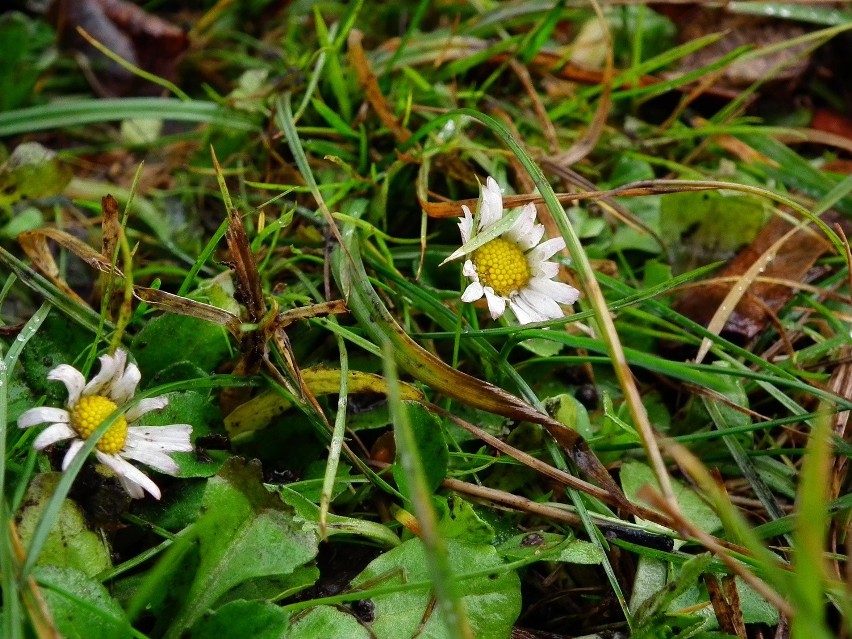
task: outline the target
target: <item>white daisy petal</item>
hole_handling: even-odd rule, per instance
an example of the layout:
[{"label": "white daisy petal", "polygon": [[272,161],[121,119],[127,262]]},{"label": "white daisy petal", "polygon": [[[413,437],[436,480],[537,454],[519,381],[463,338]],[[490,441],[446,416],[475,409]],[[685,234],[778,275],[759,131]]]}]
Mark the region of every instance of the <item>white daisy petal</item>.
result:
[{"label": "white daisy petal", "polygon": [[55,423],[45,429],[37,436],[33,442],[33,448],[37,450],[42,450],[47,447],[61,441],[74,438],[78,434],[68,424],[62,423]]},{"label": "white daisy petal", "polygon": [[483,230],[501,219],[503,215],[502,193],[495,180],[490,175],[487,179],[486,186],[482,191],[482,201],[480,209],[479,230]]},{"label": "white daisy petal", "polygon": [[528,260],[531,265],[547,260],[566,247],[563,237],[557,237],[545,241],[534,248],[527,254]]},{"label": "white daisy petal", "polygon": [[555,300],[546,295],[528,287],[519,293],[519,298],[525,302],[532,308],[547,319],[554,319],[563,317],[564,313]]},{"label": "white daisy petal", "polygon": [[148,398],[141,400],[138,404],[126,411],[125,416],[128,423],[132,423],[136,421],[141,417],[149,412],[156,410],[160,410],[167,406],[169,401],[165,395],[152,398]]},{"label": "white daisy petal", "polygon": [[535,224],[529,232],[525,236],[518,239],[516,243],[525,252],[536,246],[540,241],[543,236],[546,228],[540,224]]},{"label": "white daisy petal", "polygon": [[64,472],[80,452],[84,444],[83,439],[75,439],[70,445],[68,450],[64,456],[61,468]]},{"label": "white daisy petal", "polygon": [[[121,486],[130,497],[134,499],[140,499],[144,498],[144,492],[141,486],[137,484],[125,477],[119,475],[117,477]],[[160,498],[159,494],[154,497],[158,499]],[[157,493],[159,493],[159,489],[157,487]],[[156,489],[156,485],[152,483]]]},{"label": "white daisy petal", "polygon": [[504,236],[517,244],[522,251],[527,251],[536,245],[541,239],[544,233],[545,229],[543,225],[535,223],[536,217],[536,212],[535,205],[530,203],[526,205],[518,221]]},{"label": "white daisy petal", "polygon": [[83,391],[83,395],[87,396],[100,394],[102,390],[112,383],[114,377],[119,370],[118,363],[118,354],[124,351],[118,350],[115,357],[108,355],[104,355],[100,357],[100,370],[86,385]]},{"label": "white daisy petal", "polygon": [[509,300],[509,306],[514,313],[517,319],[520,324],[527,324],[542,321],[547,318],[541,317],[535,310],[531,308],[524,302],[517,297],[519,296],[515,296]]},{"label": "white daisy petal", "polygon": [[115,378],[109,389],[109,397],[119,406],[123,406],[134,395],[137,386],[141,378],[141,374],[138,368],[135,364],[129,364],[122,375]]},{"label": "white daisy petal", "polygon": [[96,456],[99,461],[114,471],[121,481],[122,485],[133,498],[140,498],[142,495],[140,491],[133,489],[136,487],[143,489],[157,499],[160,499],[161,493],[158,487],[148,476],[131,464],[119,456],[106,454],[96,450]]},{"label": "white daisy petal", "polygon": [[70,414],[64,409],[49,407],[38,407],[26,411],[20,415],[17,421],[18,428],[28,428],[35,425],[49,422],[52,423],[70,423]]},{"label": "white daisy petal", "polygon": [[575,288],[567,284],[540,277],[531,279],[528,286],[534,290],[562,304],[572,304],[576,302],[581,293]]},{"label": "white daisy petal", "polygon": [[483,296],[484,292],[482,285],[478,282],[472,282],[465,290],[461,297],[461,301],[468,303],[478,300]]},{"label": "white daisy petal", "polygon": [[536,210],[533,204],[529,203],[524,206],[520,215],[512,227],[502,235],[513,241],[517,242],[531,232],[535,226]]},{"label": "white daisy petal", "polygon": [[143,426],[129,427],[125,450],[146,448],[160,452],[189,452],[193,450],[190,438],[192,427],[187,424],[175,424],[167,426],[155,426],[151,427]]},{"label": "white daisy petal", "polygon": [[459,225],[460,232],[462,239],[462,244],[467,243],[471,237],[473,229],[473,216],[470,210],[466,205],[462,205],[463,217],[459,218],[458,227]]},{"label": "white daisy petal", "polygon": [[121,454],[122,458],[134,460],[144,464],[160,472],[173,476],[177,475],[180,469],[177,463],[167,454],[152,450],[124,450]]},{"label": "white daisy petal", "polygon": [[541,262],[538,266],[538,271],[536,275],[547,279],[551,279],[558,275],[560,269],[560,265],[556,263],[552,262]]},{"label": "white daisy petal", "polygon": [[462,272],[464,276],[475,279],[473,280],[478,282],[478,276],[476,268],[471,260],[466,260],[463,266],[463,270]]},{"label": "white daisy petal", "polygon": [[86,382],[85,378],[82,373],[70,365],[62,364],[51,370],[47,376],[47,380],[57,381],[61,381],[66,387],[68,394],[66,405],[71,406],[75,405],[79,400],[85,386]]},{"label": "white daisy petal", "polygon": [[484,292],[492,319],[497,319],[504,314],[506,306],[506,299],[496,294],[491,287],[484,287]]},{"label": "white daisy petal", "polygon": [[515,314],[521,324],[531,324],[535,322],[547,322],[550,318],[530,303],[527,299],[523,298],[519,295],[515,295],[510,302],[512,310]]}]

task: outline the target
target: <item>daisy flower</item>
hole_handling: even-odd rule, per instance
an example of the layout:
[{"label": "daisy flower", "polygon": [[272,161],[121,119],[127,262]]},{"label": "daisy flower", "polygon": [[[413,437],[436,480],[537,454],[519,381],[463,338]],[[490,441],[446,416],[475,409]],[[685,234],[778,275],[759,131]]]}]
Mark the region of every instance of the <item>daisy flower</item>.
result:
[{"label": "daisy flower", "polygon": [[[100,357],[100,371],[87,383],[83,374],[71,366],[63,364],[50,371],[46,379],[62,382],[68,390],[67,409],[41,407],[28,410],[18,418],[18,427],[27,428],[44,423],[51,424],[36,437],[33,445],[36,450],[41,450],[58,442],[72,440],[62,463],[62,471],[66,469],[80,452],[86,439],[116,410],[125,406],[132,400],[142,374],[134,363],[127,364],[127,352],[118,348],[114,356],[106,355]],[[97,459],[115,473],[126,492],[133,498],[142,498],[145,490],[158,500],[162,494],[152,479],[126,460],[141,462],[165,474],[176,475],[179,470],[177,463],[170,457],[170,453],[191,451],[190,435],[193,427],[187,424],[153,427],[131,425],[148,412],[164,408],[169,402],[165,396],[143,399],[117,417],[97,443],[94,451]]]},{"label": "daisy flower", "polygon": [[[531,203],[525,206],[516,223],[501,235],[481,246],[468,255],[463,267],[463,274],[471,280],[461,298],[465,302],[472,302],[485,297],[492,319],[500,317],[505,311],[507,304],[521,324],[537,322],[560,318],[565,314],[559,304],[572,304],[579,298],[580,292],[570,285],[552,280],[559,272],[559,264],[546,261],[566,246],[562,237],[541,241],[545,230],[543,225],[536,223],[536,207]],[[462,205],[463,214],[458,223],[463,245],[501,220],[503,216],[503,203],[500,189],[493,177],[488,177],[486,185],[483,189],[476,233],[474,233],[474,219],[469,207]]]}]

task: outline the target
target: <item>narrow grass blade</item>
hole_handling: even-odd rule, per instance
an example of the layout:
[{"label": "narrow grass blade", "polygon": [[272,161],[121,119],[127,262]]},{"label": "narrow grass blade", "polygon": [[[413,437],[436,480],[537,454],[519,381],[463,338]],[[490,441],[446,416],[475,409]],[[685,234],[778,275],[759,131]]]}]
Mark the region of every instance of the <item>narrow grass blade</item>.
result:
[{"label": "narrow grass blade", "polygon": [[402,466],[411,494],[412,505],[417,518],[425,554],[430,571],[436,600],[442,611],[449,636],[461,639],[473,639],[472,630],[468,622],[458,585],[450,565],[445,541],[438,531],[438,520],[432,500],[432,493],[428,487],[423,466],[407,411],[400,395],[400,384],[397,373],[393,345],[386,339],[383,344],[384,371],[389,387],[389,402],[394,428],[394,435]]}]

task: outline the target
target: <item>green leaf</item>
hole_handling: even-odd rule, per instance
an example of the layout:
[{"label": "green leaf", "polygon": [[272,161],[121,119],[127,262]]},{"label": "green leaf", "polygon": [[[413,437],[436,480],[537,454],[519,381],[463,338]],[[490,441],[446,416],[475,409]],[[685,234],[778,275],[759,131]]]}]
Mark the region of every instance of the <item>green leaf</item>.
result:
[{"label": "green leaf", "polygon": [[0,17],[0,41],[3,45],[0,49],[0,113],[23,106],[29,101],[40,74],[56,54],[53,44],[55,36],[52,30],[44,20],[27,18],[23,13],[9,12]]},{"label": "green leaf", "polygon": [[[103,537],[88,528],[84,513],[78,505],[70,499],[64,499],[56,519],[38,560],[37,565],[50,565],[63,568],[74,568],[91,577],[112,567],[110,549]],[[61,473],[37,474],[30,483],[24,498],[23,505],[17,516],[18,531],[25,546],[27,546],[47,504],[61,478]]]},{"label": "green leaf", "polygon": [[440,498],[436,498],[436,504],[441,512],[438,530],[445,539],[455,539],[474,544],[491,543],[494,538],[494,529],[478,515],[472,505],[457,495],[452,495],[445,501]]},{"label": "green leaf", "polygon": [[149,321],[139,332],[132,342],[132,349],[144,379],[149,379],[169,366],[178,362],[189,361],[205,372],[212,372],[230,353],[229,340],[226,330],[218,325],[195,318],[166,313]]},{"label": "green leaf", "polygon": [[102,584],[76,569],[51,566],[36,567],[33,573],[38,583],[42,586],[41,593],[50,611],[60,635],[64,639],[111,639],[130,636],[130,628],[124,612]]},{"label": "green leaf", "polygon": [[748,584],[738,577],[734,580],[738,593],[740,606],[745,623],[761,623],[773,626],[779,622],[779,613],[777,608],[769,603],[762,597]]},{"label": "green leaf", "polygon": [[316,566],[310,565],[297,568],[290,574],[255,579],[237,586],[224,595],[217,604],[223,606],[233,601],[242,600],[280,601],[306,589],[316,584],[320,576],[320,571]]},{"label": "green leaf", "polygon": [[[326,515],[327,528],[325,532],[329,536],[337,534],[359,535],[390,547],[398,546],[399,538],[388,528],[380,523],[361,518],[352,518],[330,513]],[[309,530],[319,531],[320,525],[320,507],[289,486],[277,486],[276,491],[284,502],[295,510],[295,518],[303,530]]]},{"label": "green leaf", "polygon": [[71,169],[59,161],[54,152],[35,142],[25,142],[16,147],[8,159],[0,168],[0,208],[6,208],[23,199],[33,199],[51,196],[61,193],[72,177]]},{"label": "green leaf", "polygon": [[294,520],[293,510],[263,486],[259,466],[234,457],[225,464],[218,475],[208,480],[201,507],[202,517],[193,528],[201,558],[184,607],[166,637],[178,637],[183,630],[190,627],[230,589],[255,579],[290,574],[314,559],[318,550],[318,534],[312,529],[306,530]]},{"label": "green leaf", "polygon": [[[448,539],[447,544],[450,562],[460,583],[460,590],[465,593],[462,602],[467,612],[468,621],[475,637],[508,638],[521,607],[520,582],[515,572],[505,570],[496,550],[491,545],[471,545]],[[442,610],[431,606],[431,591],[425,587],[382,594],[372,598],[375,618],[370,628],[376,639],[395,639],[416,636],[432,639],[456,639],[448,636]],[[375,559],[352,583],[352,587],[379,586],[386,588],[393,585],[428,581],[429,573],[421,541],[413,539]],[[468,572],[492,571],[469,578],[462,577]]]},{"label": "green leaf", "polygon": [[254,601],[238,600],[229,603],[201,619],[193,628],[189,635],[190,639],[241,639],[249,637],[253,639],[279,639],[288,627],[288,615],[280,607],[266,601]]},{"label": "green leaf", "polygon": [[[139,422],[145,425],[160,426],[175,424],[190,424],[193,428],[192,437],[193,441],[212,432],[214,423],[221,423],[219,409],[211,402],[208,391],[184,391],[165,394],[170,403],[162,410],[146,414]],[[230,454],[225,450],[205,450],[200,452],[175,453],[171,455],[180,467],[179,477],[185,478],[214,476]]]},{"label": "green leaf", "polygon": [[33,206],[28,206],[24,208],[16,211],[14,216],[10,219],[8,223],[0,229],[0,237],[9,240],[14,240],[19,235],[24,232],[36,230],[44,225],[44,217],[41,211]]},{"label": "green leaf", "polygon": [[[694,491],[677,480],[672,479],[672,484],[674,495],[685,517],[707,533],[712,533],[722,527],[722,522],[713,509]],[[626,496],[635,503],[642,503],[637,496],[638,491],[646,484],[659,489],[653,470],[646,464],[636,461],[628,461],[623,464],[620,475],[623,489]]]},{"label": "green leaf", "polygon": [[47,380],[48,372],[60,364],[80,365],[77,359],[91,344],[93,335],[61,313],[52,313],[44,321],[39,331],[38,338],[30,342],[21,354],[21,366],[17,368],[23,375],[25,381],[35,394],[48,394],[48,402],[64,403],[67,397],[67,391],[62,383]]},{"label": "green leaf", "polygon": [[292,618],[292,625],[284,635],[284,639],[370,639],[373,635],[351,614],[330,606],[318,606]]},{"label": "green leaf", "polygon": [[712,555],[705,553],[685,562],[674,578],[659,590],[653,593],[642,601],[641,605],[636,608],[634,622],[640,625],[645,625],[665,614],[673,602],[697,583],[712,561]]},{"label": "green leaf", "polygon": [[584,439],[589,440],[593,439],[595,433],[591,425],[587,409],[572,394],[564,393],[545,400],[545,407],[548,413],[561,423],[577,431]]},{"label": "green leaf", "polygon": [[[566,537],[555,533],[537,532],[531,532],[514,536],[504,542],[497,547],[498,552],[505,558],[511,561],[539,557],[546,561],[556,561],[565,563],[594,565],[602,563],[605,558],[603,553],[599,547],[589,542],[576,539],[571,540],[566,543]],[[562,546],[558,552],[551,552],[556,546]]]},{"label": "green leaf", "polygon": [[737,249],[751,241],[767,221],[769,208],[758,199],[741,195],[722,194],[712,191],[668,194],[662,201],[660,213],[660,232],[663,240],[672,252],[674,273],[681,273],[702,265],[731,257]]},{"label": "green leaf", "polygon": [[[407,410],[418,453],[421,459],[428,488],[433,491],[439,486],[446,476],[449,453],[439,419],[419,403],[406,400],[403,404]],[[406,477],[401,465],[399,445],[397,447],[397,454],[393,469],[394,477],[402,493],[409,499],[413,499]]]}]

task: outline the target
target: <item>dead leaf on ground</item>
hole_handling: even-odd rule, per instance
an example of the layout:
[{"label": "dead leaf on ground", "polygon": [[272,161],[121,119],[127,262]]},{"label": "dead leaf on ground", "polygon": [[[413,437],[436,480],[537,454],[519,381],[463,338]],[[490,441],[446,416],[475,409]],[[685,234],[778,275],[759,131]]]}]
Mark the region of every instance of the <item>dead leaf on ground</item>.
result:
[{"label": "dead leaf on ground", "polygon": [[[685,4],[657,3],[651,6],[674,21],[678,30],[678,39],[682,42],[688,42],[709,34],[725,32],[720,40],[681,59],[676,70],[668,74],[678,76],[711,64],[740,47],[757,45],[761,48],[779,44],[805,34],[809,30],[804,26],[790,21],[744,15],[737,15],[718,7],[710,7],[698,2]],[[775,82],[788,82],[795,85],[807,69],[810,57],[804,54],[809,44],[801,44],[796,46],[784,47],[762,56],[754,56],[734,62],[723,70],[714,88],[729,90],[733,96],[743,87],[769,79]]]},{"label": "dead leaf on ground", "polygon": [[[726,322],[722,333],[747,340],[759,335],[771,322],[775,313],[786,304],[795,291],[791,286],[766,280],[784,280],[788,282],[803,282],[816,260],[831,248],[831,243],[810,226],[794,234],[767,265],[760,280],[752,285],[737,305]],[[690,290],[674,304],[674,310],[703,325],[707,325],[731,289],[733,284],[723,283],[708,283]],[[785,220],[776,217],[771,220],[750,244],[733,258],[715,277],[722,278],[738,277],[743,275],[772,245],[793,227]],[[827,214],[822,219],[829,224],[837,218]]]},{"label": "dead leaf on ground", "polygon": [[176,80],[178,63],[189,42],[182,29],[126,0],[54,0],[48,11],[48,19],[55,25],[61,45],[81,52],[100,67],[97,72],[87,74],[97,93],[108,96],[143,95],[158,95],[161,88],[139,78],[119,65],[105,58],[79,36],[76,31],[79,26],[111,51],[130,63],[167,80]]},{"label": "dead leaf on ground", "polygon": [[17,239],[24,252],[32,261],[34,266],[64,293],[81,305],[89,306],[65,281],[49,247],[48,241],[52,240],[71,252],[92,267],[103,273],[109,273],[113,272],[120,277],[124,276],[118,269],[114,270],[110,260],[84,242],[66,232],[53,228],[44,228],[33,231],[28,231],[20,234]]}]

